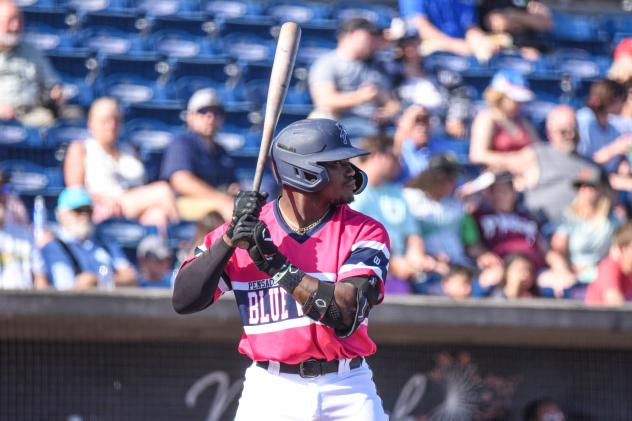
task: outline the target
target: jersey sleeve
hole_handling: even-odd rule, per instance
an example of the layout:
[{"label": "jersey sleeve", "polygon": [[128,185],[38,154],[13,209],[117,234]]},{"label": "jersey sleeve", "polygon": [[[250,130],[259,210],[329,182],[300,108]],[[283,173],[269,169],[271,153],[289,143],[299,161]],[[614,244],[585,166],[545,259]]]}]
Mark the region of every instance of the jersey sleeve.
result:
[{"label": "jersey sleeve", "polygon": [[390,240],[386,231],[382,225],[376,221],[372,220],[371,222],[365,224],[354,239],[351,248],[350,254],[338,271],[338,279],[343,279],[356,276],[377,276],[384,284],[387,274],[390,256]]}]

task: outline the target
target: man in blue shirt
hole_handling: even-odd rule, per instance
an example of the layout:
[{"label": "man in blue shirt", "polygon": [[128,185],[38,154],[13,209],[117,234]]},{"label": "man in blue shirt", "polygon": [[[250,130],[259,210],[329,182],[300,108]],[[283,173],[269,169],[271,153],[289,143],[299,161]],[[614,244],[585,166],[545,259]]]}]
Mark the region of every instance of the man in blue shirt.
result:
[{"label": "man in blue shirt", "polygon": [[48,232],[48,240],[42,248],[42,254],[49,272],[48,277],[54,287],[61,290],[72,289],[82,289],[95,287],[104,288],[112,288],[116,286],[135,286],[137,282],[136,272],[133,267],[117,244],[112,241],[107,241],[94,235],[94,226],[91,220],[93,202],[86,190],[81,187],[66,188],[59,196],[56,214],[59,227],[54,236]]},{"label": "man in blue shirt", "polygon": [[168,245],[165,239],[157,235],[151,235],[146,237],[138,244],[137,251],[138,266],[140,274],[139,279],[139,285],[143,288],[171,288],[172,284],[172,274],[174,254],[172,249]]},{"label": "man in blue shirt", "polygon": [[476,0],[400,0],[400,14],[410,25],[416,28],[424,43],[424,48],[436,51],[445,51],[464,56],[474,55],[481,61],[487,60],[498,51],[499,46],[478,27],[478,17],[476,11]]},{"label": "man in blue shirt", "polygon": [[188,102],[186,116],[187,131],[172,141],[165,151],[161,169],[161,178],[169,181],[178,196],[176,204],[181,218],[187,220],[197,220],[211,211],[216,210],[226,219],[231,219],[233,203],[233,196],[239,189],[235,172],[236,163],[215,140],[215,135],[222,125],[224,118],[224,110],[217,94],[213,89],[207,88],[196,91]]}]

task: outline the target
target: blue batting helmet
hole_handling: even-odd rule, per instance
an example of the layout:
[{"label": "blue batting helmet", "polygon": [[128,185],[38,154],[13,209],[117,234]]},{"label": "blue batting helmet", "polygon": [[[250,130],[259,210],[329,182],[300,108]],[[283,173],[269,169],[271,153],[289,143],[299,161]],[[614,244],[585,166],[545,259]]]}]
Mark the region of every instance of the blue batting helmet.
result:
[{"label": "blue batting helmet", "polygon": [[[340,123],[329,119],[303,119],[289,125],[280,132],[273,141],[271,151],[274,173],[277,181],[305,192],[316,192],[322,190],[329,181],[329,175],[327,169],[319,163],[342,160],[368,154],[367,151],[353,147],[347,133]],[[354,165],[356,182],[355,194],[360,193],[366,185],[368,176]]]}]

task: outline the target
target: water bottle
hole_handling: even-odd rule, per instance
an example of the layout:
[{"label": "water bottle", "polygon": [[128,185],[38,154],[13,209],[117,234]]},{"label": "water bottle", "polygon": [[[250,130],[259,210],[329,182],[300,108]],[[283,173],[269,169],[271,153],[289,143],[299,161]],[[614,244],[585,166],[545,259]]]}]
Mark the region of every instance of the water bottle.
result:
[{"label": "water bottle", "polygon": [[36,196],[34,201],[33,218],[34,235],[36,240],[40,239],[43,233],[46,226],[47,216],[47,212],[44,198],[40,195]]}]

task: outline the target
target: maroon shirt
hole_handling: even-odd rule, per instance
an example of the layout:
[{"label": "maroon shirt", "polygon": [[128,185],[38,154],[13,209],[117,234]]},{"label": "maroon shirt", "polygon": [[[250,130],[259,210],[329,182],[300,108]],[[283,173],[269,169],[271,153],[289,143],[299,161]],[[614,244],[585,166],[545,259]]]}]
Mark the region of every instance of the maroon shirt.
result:
[{"label": "maroon shirt", "polygon": [[481,210],[476,212],[473,216],[478,226],[481,237],[481,241],[486,248],[503,258],[509,254],[518,253],[526,255],[538,268],[544,267],[545,263],[542,255],[538,247],[539,231],[539,227],[537,223],[529,214],[518,211],[510,213],[496,212],[492,210]]}]

